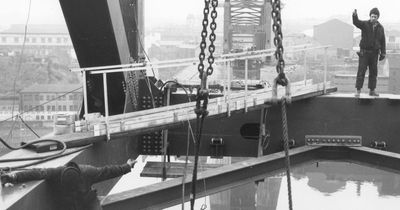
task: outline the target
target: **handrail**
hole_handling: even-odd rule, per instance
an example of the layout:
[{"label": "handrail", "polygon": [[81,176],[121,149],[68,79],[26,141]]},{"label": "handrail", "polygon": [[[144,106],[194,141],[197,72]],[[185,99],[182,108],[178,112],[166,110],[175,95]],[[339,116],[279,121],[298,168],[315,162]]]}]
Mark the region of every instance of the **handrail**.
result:
[{"label": "handrail", "polygon": [[[88,71],[92,74],[103,74],[104,96],[104,103],[106,104],[105,117],[108,123],[109,114],[108,111],[107,82],[106,78],[108,73],[145,70],[147,69],[154,68],[160,69],[164,68],[184,66],[195,65],[198,61],[193,58],[184,59],[165,61],[150,63],[140,63],[119,65],[96,67],[85,68],[70,70],[73,71],[79,71],[83,72]],[[246,64],[248,63],[248,59],[255,58],[260,58],[273,55],[275,49],[265,49],[267,50],[251,51],[219,55],[217,59],[215,59],[215,63],[221,63],[226,64],[232,61],[240,59],[245,61]],[[324,88],[324,93],[326,89],[325,87],[327,71],[327,50],[330,46],[329,45],[321,46],[317,46],[311,47],[308,45],[303,45],[299,46],[294,46],[285,51],[288,52],[296,52],[312,50],[319,49],[325,49]],[[226,99],[229,105],[230,101],[230,85],[231,79],[229,75],[231,66],[223,65],[228,68],[225,70],[228,72],[227,83],[228,88],[227,90],[227,94],[224,93]],[[85,112],[85,117],[88,113],[87,104],[87,95],[86,88],[84,88]],[[247,93],[248,74],[247,65],[246,65],[245,74],[245,92]],[[82,74],[82,80],[86,82],[86,74]],[[245,105],[248,97],[244,97],[244,103]],[[228,116],[230,113],[230,109],[228,106]],[[306,79],[306,70],[305,72],[305,81]],[[247,107],[245,107],[245,111],[247,111]]]},{"label": "handrail", "polygon": [[[72,72],[95,71],[108,70],[113,69],[117,69],[115,72],[119,72],[118,70],[124,70],[129,69],[128,71],[140,70],[144,70],[148,68],[157,68],[157,66],[174,63],[179,66],[184,62],[188,65],[192,64],[195,65],[198,61],[198,57],[194,58],[189,58],[170,60],[165,61],[147,62],[140,63],[124,64],[118,65],[100,66],[96,67],[76,68],[71,69]],[[233,59],[242,59],[246,58],[245,56],[251,56],[259,55],[260,58],[266,55],[269,55],[274,52],[275,49],[269,49],[253,51],[248,51],[236,53],[232,53],[219,55],[216,55],[215,58],[232,60]],[[309,48],[310,45],[297,45],[286,48],[290,51],[287,52],[296,52],[296,50],[301,50],[316,49],[315,47]],[[325,46],[319,46],[316,48],[321,48]],[[143,66],[149,66],[147,67],[143,69]],[[219,62],[223,62],[222,60]],[[134,67],[138,67],[137,69]],[[167,66],[170,67],[172,66]]]}]

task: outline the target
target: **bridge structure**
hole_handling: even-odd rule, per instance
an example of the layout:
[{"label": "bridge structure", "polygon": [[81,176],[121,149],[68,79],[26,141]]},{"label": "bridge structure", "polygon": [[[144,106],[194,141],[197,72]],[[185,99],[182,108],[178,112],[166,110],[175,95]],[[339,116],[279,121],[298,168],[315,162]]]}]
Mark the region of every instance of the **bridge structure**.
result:
[{"label": "bridge structure", "polygon": [[[379,98],[371,97],[354,98],[352,94],[337,93],[335,87],[327,81],[327,60],[321,61],[326,65],[320,70],[323,80],[315,84],[308,80],[292,81],[290,88],[278,88],[270,77],[272,86],[264,84],[252,85],[250,80],[244,79],[243,85],[234,90],[229,62],[269,56],[274,53],[268,46],[271,33],[262,27],[268,27],[269,1],[244,1],[226,0],[224,6],[226,22],[224,37],[224,52],[231,51],[235,34],[246,33],[256,35],[257,51],[217,55],[216,63],[222,66],[225,72],[221,85],[215,88],[216,92],[210,95],[209,114],[205,121],[200,155],[218,157],[250,157],[247,160],[199,172],[197,182],[199,196],[205,196],[247,183],[260,183],[265,177],[279,173],[285,169],[282,139],[282,121],[280,108],[276,104],[282,97],[291,101],[287,111],[289,136],[291,140],[290,158],[293,167],[321,160],[348,161],[398,172],[400,145],[398,141],[400,119],[392,116],[399,116],[400,96],[391,94],[383,95]],[[98,166],[125,162],[127,158],[142,155],[194,155],[192,139],[188,137],[188,128],[195,126],[194,102],[186,102],[194,99],[194,94],[181,92],[185,88],[198,88],[198,85],[165,86],[163,90],[155,85],[155,78],[148,77],[134,78],[140,90],[136,96],[138,110],[126,112],[130,96],[122,85],[129,72],[140,72],[147,69],[160,69],[181,66],[193,66],[199,63],[196,59],[186,59],[153,63],[130,63],[129,58],[138,59],[140,51],[139,38],[142,34],[142,1],[128,0],[117,1],[107,0],[60,0],[81,68],[72,70],[82,72],[85,98],[82,116],[87,117],[75,124],[78,132],[44,137],[64,142],[68,147],[66,155],[40,164],[33,167],[56,167],[71,161]],[[107,193],[118,182],[118,178],[96,185],[99,195],[105,196],[101,202],[103,209],[159,209],[178,204],[189,199],[190,186],[192,182],[190,173],[185,179],[181,177],[111,195]],[[56,209],[58,204],[52,202],[57,195],[51,193],[51,187],[44,181],[35,181],[17,185],[13,188],[2,188],[0,206],[10,209]],[[0,160],[29,156],[40,157],[44,155],[33,150],[17,150],[2,156]],[[300,46],[286,51],[316,50],[325,47]],[[166,157],[163,162],[153,169],[160,177],[166,165]],[[18,166],[20,162],[1,162],[0,168]],[[53,151],[55,145],[46,143],[36,146]],[[97,107],[93,95],[102,99],[103,106]],[[90,114],[100,112],[104,117],[89,119]],[[260,208],[268,206],[261,198],[258,203]],[[210,80],[208,85],[211,90],[214,84]],[[247,75],[246,65],[243,74]],[[182,186],[185,192],[182,196]]]}]

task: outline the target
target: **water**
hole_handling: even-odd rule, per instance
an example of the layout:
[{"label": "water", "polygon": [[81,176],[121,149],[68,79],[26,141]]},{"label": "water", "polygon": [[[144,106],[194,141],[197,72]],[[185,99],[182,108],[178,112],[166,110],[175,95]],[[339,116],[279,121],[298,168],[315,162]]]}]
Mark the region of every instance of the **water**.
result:
[{"label": "water", "polygon": [[[400,175],[393,173],[377,169],[344,162],[327,162],[329,161],[304,165],[304,166],[292,168],[292,177],[291,175],[292,187],[293,209],[300,210],[379,210],[398,210],[400,202]],[[288,210],[288,198],[286,177],[282,175],[275,176],[266,178],[264,183],[262,183],[257,197],[257,184],[251,183],[231,189],[227,191],[208,196],[206,198],[199,198],[196,202],[199,210],[201,205],[206,204],[207,209],[216,210],[237,210],[241,209],[245,210],[249,209]],[[155,183],[160,181],[160,179],[148,178],[141,178],[137,175],[128,175],[135,177],[125,178],[129,182],[120,183],[113,189],[112,193],[126,190],[131,186],[138,184],[142,186],[144,182],[139,180],[147,180],[147,184]],[[168,210],[182,209],[180,205],[168,208]],[[139,174],[141,170],[139,162],[138,168],[135,167]],[[187,202],[184,209],[190,209]]]},{"label": "water", "polygon": [[[399,209],[400,199],[400,175],[377,169],[349,163],[337,162],[321,162],[319,163],[306,166],[294,169],[292,179],[293,203],[294,209],[307,210],[321,210],[319,209],[330,210],[347,209],[356,210],[372,210],[379,209],[386,210]],[[288,209],[287,192],[287,186],[286,177],[280,180],[282,180],[276,209]]]}]

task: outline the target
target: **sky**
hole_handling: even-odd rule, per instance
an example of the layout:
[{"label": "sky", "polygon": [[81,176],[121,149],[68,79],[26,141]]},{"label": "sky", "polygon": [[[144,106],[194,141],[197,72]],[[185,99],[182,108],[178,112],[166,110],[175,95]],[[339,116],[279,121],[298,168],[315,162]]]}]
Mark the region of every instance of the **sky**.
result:
[{"label": "sky", "polygon": [[320,18],[325,19],[334,16],[349,16],[350,19],[352,12],[356,8],[360,19],[368,19],[369,15],[369,11],[374,7],[377,7],[380,11],[380,22],[400,22],[400,16],[398,12],[400,7],[400,1],[396,0],[282,0],[285,5],[283,12],[283,16],[287,18],[293,19],[306,18]]},{"label": "sky", "polygon": [[[323,19],[335,16],[350,16],[353,10],[357,8],[360,19],[368,19],[369,10],[374,7],[378,7],[381,13],[380,22],[400,22],[400,15],[397,14],[400,7],[400,0],[281,0],[285,5],[283,12],[283,18],[294,19],[312,18]],[[155,23],[168,20],[172,22],[184,22],[188,14],[201,14],[203,5],[203,0],[145,0],[145,6],[146,21],[150,23]],[[65,24],[58,0],[31,0],[31,14],[29,20],[29,24]],[[12,24],[25,24],[27,17],[29,0],[0,0],[0,26]]]}]

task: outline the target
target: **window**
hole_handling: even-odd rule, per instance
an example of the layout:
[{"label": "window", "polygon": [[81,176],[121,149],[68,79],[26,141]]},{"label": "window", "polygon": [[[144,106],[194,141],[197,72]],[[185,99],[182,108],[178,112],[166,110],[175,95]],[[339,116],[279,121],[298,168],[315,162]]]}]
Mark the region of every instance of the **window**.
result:
[{"label": "window", "polygon": [[52,42],[52,38],[50,37],[48,37],[47,40],[48,43],[51,43]]},{"label": "window", "polygon": [[47,111],[51,111],[51,106],[47,106]]},{"label": "window", "polygon": [[43,37],[41,37],[41,42],[44,43],[46,42],[46,39]]},{"label": "window", "polygon": [[71,95],[73,94],[69,95],[69,100],[72,101],[73,99],[73,95]]},{"label": "window", "polygon": [[39,97],[41,101],[45,98],[43,97],[45,96],[41,95]]},{"label": "window", "polygon": [[52,106],[52,111],[55,111],[55,105]]},{"label": "window", "polygon": [[44,120],[44,116],[42,114],[41,116],[41,120]]},{"label": "window", "polygon": [[19,42],[19,37],[14,37],[14,42],[17,43]]},{"label": "window", "polygon": [[65,44],[66,43],[68,42],[68,38],[65,38],[63,39]]},{"label": "window", "polygon": [[6,37],[2,37],[2,41],[3,43],[7,42],[7,38]]},{"label": "window", "polygon": [[389,38],[388,42],[395,42],[396,37],[394,36],[389,36]]},{"label": "window", "polygon": [[67,105],[63,105],[63,111],[67,111],[66,106]]},{"label": "window", "polygon": [[39,95],[36,94],[35,96],[35,100],[38,101],[39,101],[40,98]]},{"label": "window", "polygon": [[47,120],[51,120],[51,116],[47,116]]},{"label": "window", "polygon": [[61,111],[62,110],[62,106],[60,104],[58,107],[58,111]]},{"label": "window", "polygon": [[36,119],[36,120],[40,120],[40,118],[37,114]]},{"label": "window", "polygon": [[61,38],[59,37],[57,37],[57,43],[61,43]]},{"label": "window", "polygon": [[74,111],[74,109],[73,105],[70,105],[69,108],[70,111]]},{"label": "window", "polygon": [[46,95],[46,100],[49,101],[50,100],[50,96],[48,95]]},{"label": "window", "polygon": [[32,43],[36,43],[36,37],[32,37],[34,38],[30,38],[32,39]]}]

